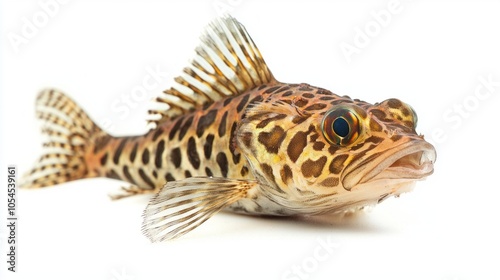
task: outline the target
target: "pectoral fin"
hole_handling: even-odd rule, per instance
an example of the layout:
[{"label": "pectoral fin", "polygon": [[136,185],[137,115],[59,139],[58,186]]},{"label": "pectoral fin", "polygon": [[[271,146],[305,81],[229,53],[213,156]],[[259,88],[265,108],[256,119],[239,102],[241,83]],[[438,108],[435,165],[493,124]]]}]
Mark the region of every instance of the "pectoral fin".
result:
[{"label": "pectoral fin", "polygon": [[256,186],[258,182],[254,181],[221,178],[195,177],[167,183],[159,193],[154,196],[145,210],[142,228],[145,235],[153,242],[177,238],[196,228],[219,211],[247,195],[248,190]]}]

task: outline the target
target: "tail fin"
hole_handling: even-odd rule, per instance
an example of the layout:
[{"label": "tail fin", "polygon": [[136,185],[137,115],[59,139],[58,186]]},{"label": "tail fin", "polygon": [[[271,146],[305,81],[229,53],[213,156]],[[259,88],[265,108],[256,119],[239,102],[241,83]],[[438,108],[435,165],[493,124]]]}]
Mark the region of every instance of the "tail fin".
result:
[{"label": "tail fin", "polygon": [[36,113],[38,118],[43,121],[42,132],[47,137],[47,141],[43,144],[44,152],[32,170],[26,174],[21,181],[21,187],[28,188],[36,188],[48,186],[87,177],[95,177],[90,174],[89,169],[85,160],[85,151],[96,138],[106,135],[88,116],[75,102],[57,90],[49,89],[41,92],[38,96],[36,102]]}]

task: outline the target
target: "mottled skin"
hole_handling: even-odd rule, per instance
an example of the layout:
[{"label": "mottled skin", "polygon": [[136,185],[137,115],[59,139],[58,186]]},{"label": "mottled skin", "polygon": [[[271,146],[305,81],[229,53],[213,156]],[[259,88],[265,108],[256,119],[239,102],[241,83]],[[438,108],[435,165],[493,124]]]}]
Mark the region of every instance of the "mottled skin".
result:
[{"label": "mottled skin", "polygon": [[[391,99],[376,105],[336,95],[327,90],[304,84],[284,84],[275,82],[269,85],[263,85],[242,95],[225,99],[167,122],[143,136],[116,138],[105,136],[96,143],[106,143],[88,152],[86,161],[95,163],[89,167],[92,174],[126,181],[142,190],[159,190],[166,182],[196,176],[209,176],[252,180],[257,179],[260,188],[249,193],[249,198],[240,200],[229,207],[233,210],[253,213],[286,215],[293,214],[314,214],[344,210],[367,202],[343,200],[353,190],[342,183],[347,166],[358,167],[364,164],[359,160],[371,156],[377,156],[394,146],[413,141],[423,141],[415,132],[415,116],[411,108],[398,100]],[[329,143],[324,137],[320,126],[324,114],[339,104],[356,106],[366,131],[352,146],[344,147]],[[398,191],[395,186],[373,194],[375,200]]]},{"label": "mottled skin", "polygon": [[176,238],[192,230],[222,209],[251,214],[280,215],[310,215],[346,211],[377,203],[390,196],[396,196],[411,189],[413,183],[431,174],[436,155],[434,148],[415,132],[417,116],[410,106],[396,99],[390,99],[378,104],[371,104],[344,96],[338,96],[327,90],[305,84],[283,84],[274,78],[243,25],[231,17],[224,17],[211,23],[202,37],[194,59],[175,80],[175,84],[156,99],[157,108],[150,110],[150,123],[156,126],[143,136],[125,137],[113,137],[103,131],[69,98],[59,91],[50,89],[42,92],[37,99],[37,116],[44,121],[43,131],[48,137],[45,154],[24,178],[23,187],[38,188],[87,177],[107,177],[121,180],[132,184],[113,198],[119,198],[142,193],[156,193],[144,211],[143,232],[153,241]]}]

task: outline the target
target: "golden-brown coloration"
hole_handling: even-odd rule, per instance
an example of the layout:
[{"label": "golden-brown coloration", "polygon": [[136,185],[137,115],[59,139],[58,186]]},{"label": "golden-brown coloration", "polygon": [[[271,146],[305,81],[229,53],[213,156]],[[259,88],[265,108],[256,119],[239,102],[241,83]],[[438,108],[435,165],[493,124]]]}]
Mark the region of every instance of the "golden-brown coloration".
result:
[{"label": "golden-brown coloration", "polygon": [[80,178],[102,176],[125,181],[133,185],[114,198],[142,193],[157,192],[144,212],[143,232],[153,241],[175,238],[188,232],[222,209],[251,214],[280,215],[312,215],[350,210],[379,202],[389,196],[408,191],[413,183],[431,174],[435,157],[435,149],[415,132],[417,116],[410,106],[396,99],[390,99],[374,105],[361,101],[339,96],[327,90],[306,84],[288,84],[278,82],[271,74],[255,45],[242,25],[229,16],[212,23],[202,37],[195,59],[175,80],[176,84],[155,100],[170,108],[151,110],[150,122],[156,127],[143,136],[125,137],[112,137],[101,130],[66,96],[55,90],[43,91],[37,100],[37,108],[40,118],[46,121],[44,131],[49,137],[48,152],[25,178],[24,187],[43,187]]}]

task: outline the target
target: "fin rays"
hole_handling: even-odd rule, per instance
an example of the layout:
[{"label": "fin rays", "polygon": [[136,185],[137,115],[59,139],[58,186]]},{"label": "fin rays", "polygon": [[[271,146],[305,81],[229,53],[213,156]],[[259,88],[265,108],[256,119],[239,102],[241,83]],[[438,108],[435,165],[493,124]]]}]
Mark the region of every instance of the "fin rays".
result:
[{"label": "fin rays", "polygon": [[85,149],[95,136],[105,135],[79,107],[74,102],[59,91],[48,89],[40,93],[36,102],[36,109],[38,118],[43,121],[42,132],[46,138],[43,144],[43,152],[33,169],[22,178],[21,187],[30,188],[35,188],[48,186],[88,176],[88,168],[84,158]]},{"label": "fin rays", "polygon": [[193,177],[186,179],[167,183],[159,193],[152,199],[144,212],[143,233],[153,242],[177,238],[192,230],[200,225],[212,216],[227,206],[246,196],[248,190],[257,184],[257,182],[232,179],[220,178]]},{"label": "fin rays", "polygon": [[243,26],[234,18],[228,16],[213,21],[206,29],[201,38],[201,43],[195,50],[196,54],[189,66],[183,69],[183,73],[174,79],[175,84],[154,100],[157,105],[168,105],[168,109],[154,109],[149,111],[150,116],[148,122],[156,126],[165,121],[186,113],[205,104],[209,104],[230,96],[238,95],[260,85],[272,82],[274,78],[264,61],[258,49]]}]

